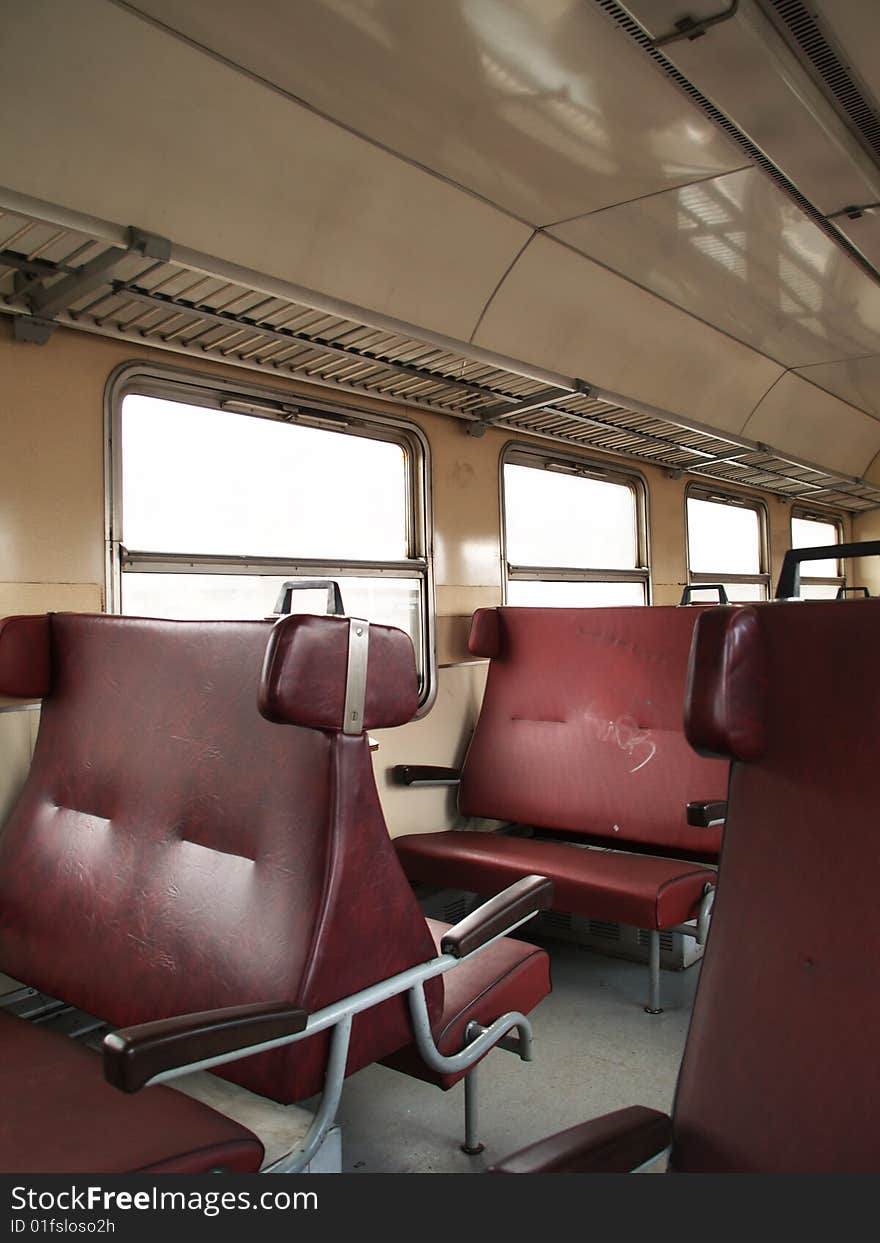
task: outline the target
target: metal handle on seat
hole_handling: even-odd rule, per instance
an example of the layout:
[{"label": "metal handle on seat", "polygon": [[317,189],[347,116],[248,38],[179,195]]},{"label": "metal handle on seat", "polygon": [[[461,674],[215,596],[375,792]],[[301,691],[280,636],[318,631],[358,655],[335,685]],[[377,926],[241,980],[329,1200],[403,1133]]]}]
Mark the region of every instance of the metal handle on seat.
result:
[{"label": "metal handle on seat", "polygon": [[275,614],[282,615],[289,614],[291,610],[293,593],[297,591],[314,590],[326,590],[326,614],[331,615],[342,616],[346,614],[339,585],[335,580],[325,579],[311,580],[299,579],[285,581],[283,585],[275,606]]},{"label": "metal handle on seat", "polygon": [[841,544],[837,544],[806,548],[790,549],[785,553],[775,595],[776,600],[796,598],[800,591],[800,564],[805,561],[852,558],[880,554],[880,540]]}]

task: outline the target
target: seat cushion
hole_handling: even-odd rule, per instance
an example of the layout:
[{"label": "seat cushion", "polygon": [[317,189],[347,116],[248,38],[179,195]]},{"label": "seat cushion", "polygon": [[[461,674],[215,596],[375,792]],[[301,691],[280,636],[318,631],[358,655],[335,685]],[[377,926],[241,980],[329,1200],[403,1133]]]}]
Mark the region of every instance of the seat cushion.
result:
[{"label": "seat cushion", "polygon": [[[465,1027],[472,1019],[485,1027],[509,1010],[528,1014],[550,991],[549,959],[546,951],[505,936],[443,975],[444,993],[444,1008],[432,1026],[435,1042],[441,1054],[451,1055],[463,1048]],[[466,1072],[439,1073],[426,1066],[413,1043],[383,1060],[383,1064],[446,1089],[458,1082]],[[439,954],[441,940],[451,925],[433,920],[427,920]]]},{"label": "seat cushion", "polygon": [[462,888],[485,894],[496,892],[526,874],[541,874],[554,881],[553,909],[642,928],[663,929],[696,916],[705,885],[716,883],[714,868],[658,857],[611,850],[584,848],[567,843],[484,832],[449,831],[398,837],[395,843],[403,868],[412,881]]},{"label": "seat cushion", "polygon": [[101,1056],[63,1036],[0,1011],[0,1169],[5,1173],[204,1173],[214,1169],[242,1172],[257,1172],[263,1159],[263,1146],[252,1132],[197,1101],[163,1086],[150,1087],[131,1097],[110,1086],[103,1078]]}]

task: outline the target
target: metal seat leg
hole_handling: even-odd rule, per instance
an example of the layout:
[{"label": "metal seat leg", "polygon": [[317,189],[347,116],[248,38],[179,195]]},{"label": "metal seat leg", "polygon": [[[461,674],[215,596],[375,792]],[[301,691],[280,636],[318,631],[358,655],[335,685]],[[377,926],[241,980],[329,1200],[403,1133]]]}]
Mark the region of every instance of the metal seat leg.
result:
[{"label": "metal seat leg", "polygon": [[646,1013],[654,1015],[662,1013],[660,1005],[660,931],[653,928],[650,932],[649,963],[649,1001],[645,1009]]},{"label": "metal seat leg", "polygon": [[478,1118],[477,1069],[476,1066],[467,1073],[464,1080],[465,1118],[465,1139],[460,1149],[468,1155],[477,1155],[484,1150],[484,1144],[479,1141],[478,1134],[479,1127]]}]

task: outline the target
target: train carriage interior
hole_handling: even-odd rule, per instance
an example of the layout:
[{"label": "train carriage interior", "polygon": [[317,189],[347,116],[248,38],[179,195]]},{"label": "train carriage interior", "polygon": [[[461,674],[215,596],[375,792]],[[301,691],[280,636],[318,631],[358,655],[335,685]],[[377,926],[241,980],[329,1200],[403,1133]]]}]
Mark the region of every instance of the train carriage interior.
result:
[{"label": "train carriage interior", "polygon": [[0,1099],[0,1173],[880,1173],[876,871],[874,742],[880,720],[880,154],[880,6],[865,0],[0,0]]}]

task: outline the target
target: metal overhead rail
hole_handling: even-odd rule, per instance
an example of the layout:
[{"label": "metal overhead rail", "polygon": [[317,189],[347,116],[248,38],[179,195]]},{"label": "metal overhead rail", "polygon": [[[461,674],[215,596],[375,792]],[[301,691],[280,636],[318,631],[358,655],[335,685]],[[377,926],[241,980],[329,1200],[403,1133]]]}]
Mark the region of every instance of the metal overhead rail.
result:
[{"label": "metal overhead rail", "polygon": [[602,450],[646,461],[673,472],[765,489],[791,500],[811,499],[852,512],[880,506],[880,488],[783,455],[768,446],[697,424],[575,378],[557,375],[339,301],[177,246],[169,241],[0,191],[0,310],[13,315],[17,340],[44,343],[58,325],[198,358],[226,362],[271,376],[308,382],[360,397],[372,397],[461,418],[472,435],[482,435],[488,426],[534,434],[586,450]]}]

